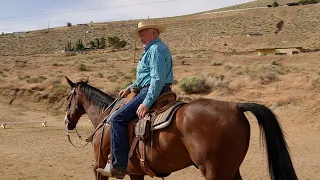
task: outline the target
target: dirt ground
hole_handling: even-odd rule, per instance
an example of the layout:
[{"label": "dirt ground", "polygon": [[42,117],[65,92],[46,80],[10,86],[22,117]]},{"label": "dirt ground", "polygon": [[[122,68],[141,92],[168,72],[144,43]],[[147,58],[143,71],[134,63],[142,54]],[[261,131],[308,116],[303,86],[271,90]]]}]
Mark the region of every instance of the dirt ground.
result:
[{"label": "dirt ground", "polygon": [[[0,164],[1,180],[51,180],[60,179],[64,180],[94,179],[94,175],[92,170],[94,162],[93,155],[93,149],[90,144],[84,148],[80,149],[75,148],[68,142],[64,128],[63,115],[55,116],[44,111],[39,111],[37,106],[27,106],[16,104],[10,105],[5,97],[0,97],[0,122],[48,121],[47,127],[42,127],[41,123],[25,124],[7,125],[6,129],[0,129]],[[320,179],[320,167],[319,163],[320,157],[319,151],[320,147],[320,129],[318,125],[317,119],[310,119],[308,110],[300,107],[288,105],[275,109],[275,112],[278,116],[283,126],[291,152],[293,163],[299,178],[303,180],[311,180]],[[241,167],[241,172],[244,179],[268,179],[265,150],[261,144],[257,122],[251,114],[246,114],[250,121],[252,131],[249,151]],[[179,180],[191,179],[189,180],[203,179],[200,172],[195,167],[190,167],[174,173],[166,179]],[[87,136],[93,129],[86,116],[83,116],[78,126],[79,131],[82,136]],[[82,145],[85,143],[76,139],[76,135],[72,133],[73,141],[78,145]],[[305,120],[305,124],[303,117],[309,117]],[[152,179],[147,176],[146,179]]]}]

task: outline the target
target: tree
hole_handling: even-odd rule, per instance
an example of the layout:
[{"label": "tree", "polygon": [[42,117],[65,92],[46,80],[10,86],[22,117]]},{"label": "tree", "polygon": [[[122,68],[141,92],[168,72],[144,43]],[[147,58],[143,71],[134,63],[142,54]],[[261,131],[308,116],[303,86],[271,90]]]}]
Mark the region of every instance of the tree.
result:
[{"label": "tree", "polygon": [[100,47],[100,42],[99,38],[95,38],[95,41],[96,49],[99,49]]},{"label": "tree", "polygon": [[82,40],[80,39],[79,38],[76,44],[75,49],[76,51],[80,51],[84,50],[84,45],[82,44]]},{"label": "tree", "polygon": [[116,36],[112,37],[107,37],[108,41],[108,42],[111,46],[111,47],[115,49],[119,49],[125,47],[127,44],[127,42],[123,40],[120,40],[120,38]]},{"label": "tree", "polygon": [[67,41],[69,42],[65,45],[65,51],[74,51],[74,47],[71,46],[71,41]]},{"label": "tree", "polygon": [[100,47],[99,48],[101,49],[105,49],[106,45],[106,38],[105,37],[101,37],[100,40]]},{"label": "tree", "polygon": [[67,27],[71,27],[72,25],[71,21],[70,23],[69,21],[67,24]]},{"label": "tree", "polygon": [[91,40],[89,43],[90,44],[90,48],[93,49],[96,47],[94,41]]},{"label": "tree", "polygon": [[280,4],[276,1],[274,1],[272,6],[274,7],[278,7],[279,5]]},{"label": "tree", "polygon": [[315,4],[320,2],[320,0],[300,0],[299,3],[300,4],[304,5],[309,4]]}]

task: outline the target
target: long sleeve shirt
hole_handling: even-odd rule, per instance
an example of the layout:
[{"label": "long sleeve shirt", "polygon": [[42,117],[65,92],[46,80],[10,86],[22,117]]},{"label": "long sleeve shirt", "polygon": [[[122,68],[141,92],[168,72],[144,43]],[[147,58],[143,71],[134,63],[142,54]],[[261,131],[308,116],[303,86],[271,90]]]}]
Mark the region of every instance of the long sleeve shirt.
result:
[{"label": "long sleeve shirt", "polygon": [[173,84],[173,76],[172,59],[171,54],[167,46],[158,38],[151,42],[145,47],[145,51],[142,56],[142,57],[138,64],[136,71],[136,80],[133,84],[128,87],[129,88],[133,86],[142,88],[148,86],[149,86],[147,94],[142,104],[143,104],[150,108],[160,94],[165,84],[168,83]]}]

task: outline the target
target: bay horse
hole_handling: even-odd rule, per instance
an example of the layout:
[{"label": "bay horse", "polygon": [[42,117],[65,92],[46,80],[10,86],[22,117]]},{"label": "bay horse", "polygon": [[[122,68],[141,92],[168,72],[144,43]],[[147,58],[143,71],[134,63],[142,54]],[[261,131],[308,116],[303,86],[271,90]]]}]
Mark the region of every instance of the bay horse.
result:
[{"label": "bay horse", "polygon": [[[298,178],[295,172],[284,136],[282,130],[276,117],[270,109],[263,105],[255,103],[238,103],[221,101],[210,99],[198,99],[185,104],[178,109],[170,125],[166,128],[154,131],[152,136],[153,140],[153,146],[148,146],[146,152],[146,160],[148,165],[158,177],[166,177],[171,173],[193,165],[199,169],[206,180],[242,180],[239,169],[245,157],[249,146],[250,134],[250,125],[243,112],[249,111],[253,113],[258,121],[261,133],[265,140],[267,152],[269,173],[272,180],[297,180]],[[82,81],[74,83],[66,77],[68,83],[71,87],[68,99],[68,105],[65,120],[65,124],[68,130],[75,129],[78,121],[83,114],[87,113],[89,118],[96,129],[92,141],[96,163],[94,167],[96,178],[101,180],[109,178],[102,176],[95,171],[98,168],[104,168],[107,162],[108,155],[110,152],[110,126],[104,125],[100,128],[96,128],[102,123],[104,118],[110,111],[106,110],[112,103],[116,99]],[[135,152],[132,156],[127,168],[136,173],[128,174],[131,180],[143,180],[146,174],[141,168],[139,155]]]}]

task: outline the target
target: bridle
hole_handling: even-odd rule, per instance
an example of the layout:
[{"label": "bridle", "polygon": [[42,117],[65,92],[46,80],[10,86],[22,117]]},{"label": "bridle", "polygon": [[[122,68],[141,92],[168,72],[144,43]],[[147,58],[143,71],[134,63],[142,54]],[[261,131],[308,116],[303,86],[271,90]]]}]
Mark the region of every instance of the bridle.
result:
[{"label": "bridle", "polygon": [[[89,137],[85,139],[86,143],[85,145],[81,146],[77,146],[71,141],[70,134],[71,133],[67,126],[69,124],[75,126],[75,131],[78,137],[78,138],[82,140],[81,136],[78,132],[76,128],[76,123],[75,123],[69,120],[68,113],[70,109],[72,101],[72,99],[76,97],[77,93],[76,92],[76,88],[74,87],[70,92],[68,98],[67,97],[68,103],[68,104],[65,117],[66,127],[67,134],[68,140],[72,145],[73,146],[77,148],[84,148],[90,142],[92,142],[92,138],[96,131],[102,127],[105,127],[102,125],[106,123],[104,122],[103,122],[99,125],[96,128],[93,132]],[[103,118],[103,117],[107,111],[108,112],[121,98],[117,98],[101,113],[101,117],[99,119]],[[75,99],[76,103],[75,101],[76,110],[80,109],[79,108],[78,106],[77,99]],[[109,115],[111,114],[110,112]]]},{"label": "bridle", "polygon": [[[78,132],[76,128],[76,123],[75,123],[71,121],[70,120],[68,116],[68,113],[70,109],[73,97],[74,98],[75,98],[77,93],[76,92],[76,88],[74,87],[70,92],[68,98],[67,97],[68,103],[68,105],[66,111],[65,120],[66,124],[66,128],[68,140],[72,145],[73,146],[77,148],[83,148],[88,145],[88,144],[90,141],[86,143],[86,144],[82,146],[78,146],[74,145],[74,144],[71,140],[70,133],[71,133],[67,126],[69,125],[67,124],[73,125],[71,126],[75,126],[75,131],[79,139],[82,140],[82,138],[80,134]],[[75,101],[76,110],[80,109],[79,108],[77,103],[77,99],[75,99],[76,103]]]}]

